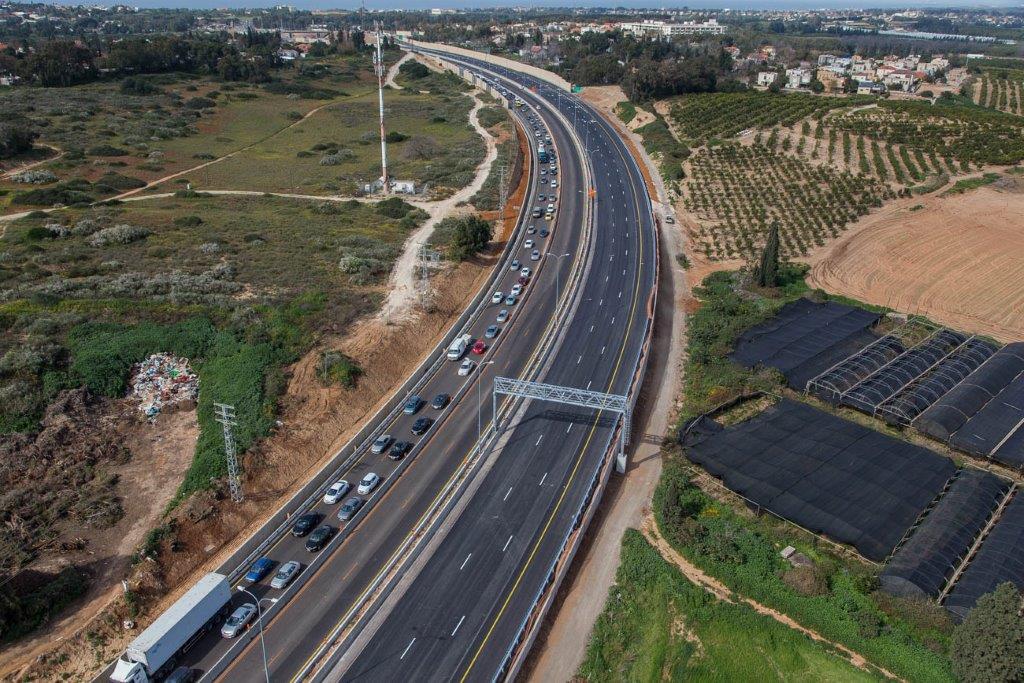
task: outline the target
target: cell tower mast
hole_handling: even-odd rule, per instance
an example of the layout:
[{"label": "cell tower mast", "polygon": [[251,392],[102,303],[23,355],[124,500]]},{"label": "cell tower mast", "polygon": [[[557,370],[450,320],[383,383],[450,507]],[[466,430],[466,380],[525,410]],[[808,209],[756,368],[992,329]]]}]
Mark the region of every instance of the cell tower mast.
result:
[{"label": "cell tower mast", "polygon": [[375,70],[378,78],[379,102],[380,136],[382,167],[382,190],[386,195],[389,190],[389,182],[387,166],[387,158],[385,124],[384,117],[384,90],[385,68],[382,51],[381,30],[380,22],[376,22],[376,51],[374,56]]}]

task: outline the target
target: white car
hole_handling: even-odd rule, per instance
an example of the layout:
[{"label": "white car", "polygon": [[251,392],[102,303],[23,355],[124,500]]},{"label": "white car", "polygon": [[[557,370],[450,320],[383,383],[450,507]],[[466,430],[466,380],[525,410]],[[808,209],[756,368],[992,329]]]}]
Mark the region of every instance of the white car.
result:
[{"label": "white car", "polygon": [[492,304],[497,304],[501,303],[501,302],[504,297],[503,292],[497,291],[493,293],[491,300]]},{"label": "white car", "polygon": [[476,363],[468,358],[463,360],[459,367],[458,372],[458,376],[467,376],[476,368]]},{"label": "white car", "polygon": [[534,240],[532,239],[526,239],[523,245],[523,248],[528,249],[529,249],[533,248],[534,244]]},{"label": "white car", "polygon": [[373,491],[380,482],[380,476],[372,472],[364,476],[358,485],[357,492],[360,495],[366,495]]},{"label": "white car", "polygon": [[498,314],[496,320],[497,323],[503,323],[507,321],[509,316],[509,313],[507,309],[501,309]]},{"label": "white car", "polygon": [[557,188],[558,184],[557,181],[553,180],[552,179],[550,186],[553,189]]},{"label": "white car", "polygon": [[302,565],[296,561],[290,561],[281,566],[279,570],[271,582],[271,587],[277,589],[284,589],[297,575]]},{"label": "white car", "polygon": [[518,297],[522,292],[522,285],[517,283],[512,287],[511,291],[511,295]]},{"label": "white car", "polygon": [[519,269],[521,267],[521,263],[517,259],[513,259],[510,264],[510,269],[515,270]]},{"label": "white car", "polygon": [[523,277],[528,278],[532,276],[532,271],[530,267],[524,266],[520,271],[520,276]]},{"label": "white car", "polygon": [[243,631],[257,614],[257,608],[255,604],[251,603],[245,603],[237,608],[226,621],[221,630],[222,637],[229,639],[233,638]]},{"label": "white car", "polygon": [[540,252],[537,250],[533,250],[531,254],[531,260],[534,261],[539,261],[540,259]]},{"label": "white car", "polygon": [[350,489],[350,484],[345,480],[341,480],[331,485],[327,490],[323,498],[323,503],[332,505],[337,503]]},{"label": "white car", "polygon": [[547,212],[553,212],[555,208],[555,204],[550,202],[547,206]]}]

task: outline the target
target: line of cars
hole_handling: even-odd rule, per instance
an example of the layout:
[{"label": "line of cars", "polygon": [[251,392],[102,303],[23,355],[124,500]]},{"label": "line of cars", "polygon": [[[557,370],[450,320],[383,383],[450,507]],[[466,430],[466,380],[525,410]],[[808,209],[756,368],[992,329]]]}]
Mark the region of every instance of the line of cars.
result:
[{"label": "line of cars", "polygon": [[[360,480],[353,495],[345,498],[353,488],[347,480],[336,481],[327,488],[322,499],[323,504],[332,506],[341,503],[336,514],[340,522],[349,522],[365,504],[367,498],[383,481],[377,473],[369,472]],[[458,376],[468,376],[477,365],[471,358],[463,358],[467,349],[474,355],[483,355],[488,349],[487,339],[495,339],[510,316],[509,309],[502,308],[496,318],[496,323],[488,326],[482,339],[474,339],[464,334],[450,345],[447,355],[450,360],[461,360]],[[321,551],[338,531],[324,520],[325,516],[316,510],[300,515],[292,525],[291,534],[297,538],[305,538],[305,549],[312,554]],[[492,295],[492,303],[514,306],[533,274],[532,269],[513,258],[510,269],[519,273],[507,296],[499,290]],[[259,611],[254,603],[245,603],[234,610],[222,628],[221,633],[224,638],[233,638],[247,628]],[[414,446],[410,441],[399,440],[390,434],[381,434],[371,445],[370,452],[375,455],[385,455],[392,460],[401,460]],[[279,566],[270,583],[272,589],[285,589],[304,568],[297,560],[289,560]],[[273,571],[277,563],[265,556],[254,561],[243,580],[251,585],[259,583]],[[409,429],[417,437],[425,434],[435,422],[434,418],[420,415]],[[419,394],[408,398],[403,408],[404,415],[416,415],[427,403]],[[431,410],[442,411],[450,404],[451,395],[440,392],[429,403]],[[558,187],[554,177],[557,171],[552,149],[549,168],[540,170],[544,176],[551,175],[551,188]],[[524,248],[532,250],[531,259],[536,261],[541,258],[533,237],[524,240]],[[551,194],[544,218],[553,221],[555,195]],[[539,119],[534,113],[527,117],[541,138]],[[544,238],[550,234],[547,227],[541,227],[539,237]],[[526,231],[531,235],[538,234],[536,227],[531,224]],[[540,193],[538,200],[542,202],[548,198]],[[545,140],[550,144],[550,135]]]}]

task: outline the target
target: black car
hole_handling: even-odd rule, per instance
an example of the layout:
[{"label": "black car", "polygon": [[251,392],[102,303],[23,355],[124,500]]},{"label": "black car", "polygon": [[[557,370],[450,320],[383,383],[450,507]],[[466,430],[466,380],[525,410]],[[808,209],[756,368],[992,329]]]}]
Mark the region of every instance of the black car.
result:
[{"label": "black car", "polygon": [[350,497],[342,506],[339,510],[338,515],[339,520],[344,521],[349,521],[362,506],[364,501],[358,497]]},{"label": "black car", "polygon": [[405,441],[398,441],[394,443],[389,452],[388,457],[393,460],[400,460],[412,447],[412,443]]},{"label": "black car", "polygon": [[550,234],[549,232],[546,228],[541,228],[538,234],[542,238],[546,237]]},{"label": "black car", "polygon": [[292,534],[296,537],[301,537],[307,535],[314,529],[321,519],[321,515],[317,513],[308,513],[299,517],[294,524],[292,528]]},{"label": "black car", "polygon": [[335,528],[325,524],[318,527],[311,533],[305,544],[306,550],[310,552],[316,552],[322,549],[335,533]]},{"label": "black car", "polygon": [[411,432],[415,435],[422,435],[430,428],[434,421],[434,420],[428,417],[421,417],[416,420],[411,429]]},{"label": "black car", "polygon": [[448,404],[450,400],[450,396],[445,393],[440,393],[434,397],[431,403],[431,408],[438,410],[445,408]]}]

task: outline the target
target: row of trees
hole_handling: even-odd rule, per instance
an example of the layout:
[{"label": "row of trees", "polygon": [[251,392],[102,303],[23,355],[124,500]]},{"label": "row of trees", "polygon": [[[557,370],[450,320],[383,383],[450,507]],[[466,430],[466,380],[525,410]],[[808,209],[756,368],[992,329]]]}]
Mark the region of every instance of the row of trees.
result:
[{"label": "row of trees", "polygon": [[[169,35],[134,37],[92,45],[69,39],[57,39],[43,42],[24,54],[15,51],[12,45],[0,56],[0,67],[14,71],[26,81],[49,87],[65,87],[95,80],[105,74],[122,75],[180,72],[216,74],[226,81],[267,82],[271,77],[272,70],[281,66],[277,53],[282,43],[277,32],[258,32],[250,30],[233,42],[227,36]],[[329,44],[319,45],[314,56],[330,53],[351,53],[366,49],[365,36],[361,30],[339,31]]]}]

